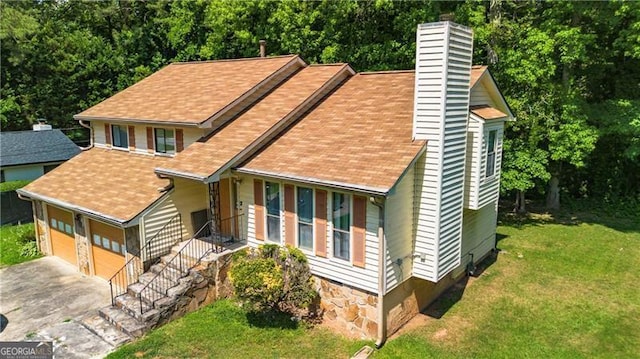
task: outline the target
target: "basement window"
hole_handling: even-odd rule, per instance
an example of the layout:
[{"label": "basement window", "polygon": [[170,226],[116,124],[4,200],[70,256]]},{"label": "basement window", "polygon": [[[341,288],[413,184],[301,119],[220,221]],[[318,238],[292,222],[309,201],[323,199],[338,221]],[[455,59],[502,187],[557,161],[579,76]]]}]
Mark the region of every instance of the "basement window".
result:
[{"label": "basement window", "polygon": [[113,139],[112,143],[113,147],[124,148],[128,148],[128,134],[126,126],[116,125],[111,125],[112,137]]},{"label": "basement window", "polygon": [[154,128],[155,148],[156,153],[175,154],[175,140],[174,131],[170,129],[158,128]]},{"label": "basement window", "polygon": [[497,134],[497,130],[490,130],[488,136],[486,158],[486,170],[485,177],[488,178],[494,176],[496,167],[496,154]]}]

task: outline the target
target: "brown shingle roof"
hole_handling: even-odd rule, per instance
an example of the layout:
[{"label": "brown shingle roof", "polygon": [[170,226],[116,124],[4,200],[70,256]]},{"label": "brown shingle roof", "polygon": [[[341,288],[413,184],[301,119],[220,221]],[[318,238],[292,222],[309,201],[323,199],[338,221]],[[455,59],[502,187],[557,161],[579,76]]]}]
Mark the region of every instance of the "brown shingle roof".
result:
[{"label": "brown shingle roof", "polygon": [[132,219],[163,195],[157,189],[168,184],[167,180],[159,179],[154,173],[153,169],[165,163],[169,159],[162,157],[134,154],[122,151],[95,148],[83,152],[23,188],[21,192],[27,196],[44,199],[51,198],[69,207],[75,207],[113,219],[119,222],[125,222]]},{"label": "brown shingle roof", "polygon": [[425,145],[424,141],[411,141],[412,133],[414,86],[414,71],[356,74],[298,123],[240,168],[240,171],[275,175],[346,186],[383,193],[389,190]]},{"label": "brown shingle roof", "polygon": [[289,63],[301,61],[297,55],[278,57],[214,61],[175,63],[169,65],[137,83],[75,116],[78,119],[116,119],[138,121],[182,123],[187,124],[200,124],[256,86],[262,81]]},{"label": "brown shingle roof", "polygon": [[346,71],[348,65],[344,64],[322,65],[310,66],[301,70],[247,111],[211,136],[205,142],[196,142],[180,153],[158,171],[163,173],[176,172],[198,177],[205,178],[216,172],[294,110],[335,76],[339,73]]},{"label": "brown shingle roof", "polygon": [[485,65],[474,65],[471,70],[470,87],[470,88],[474,87],[474,86],[478,80],[484,73],[487,69],[488,67]]},{"label": "brown shingle roof", "polygon": [[481,106],[474,106],[470,107],[471,112],[476,115],[486,120],[496,119],[500,118],[504,118],[508,116],[508,115],[504,113],[499,110],[494,108],[487,105],[483,105]]}]

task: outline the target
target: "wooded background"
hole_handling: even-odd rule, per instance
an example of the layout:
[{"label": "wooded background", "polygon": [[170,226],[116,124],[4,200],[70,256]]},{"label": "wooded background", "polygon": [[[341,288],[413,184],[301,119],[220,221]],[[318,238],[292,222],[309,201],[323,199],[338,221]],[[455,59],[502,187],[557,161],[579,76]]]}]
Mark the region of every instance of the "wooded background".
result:
[{"label": "wooded background", "polygon": [[98,2],[66,1],[1,1],[0,8],[1,79],[0,112],[2,130],[25,130],[38,118],[44,118],[76,139],[83,136],[72,116],[174,61],[251,57],[258,56],[258,41],[266,38],[268,55],[299,54],[309,63],[348,62],[358,71],[414,68],[415,32],[418,23],[437,21],[440,14],[453,13],[456,22],[473,28],[475,33],[474,62],[488,65],[517,118],[516,122],[508,124],[503,156],[502,195],[513,196],[519,208],[524,209],[524,196],[546,200],[550,208],[559,208],[561,195],[567,200],[586,198],[612,203],[640,204],[640,2],[621,2],[466,1],[462,2],[321,1],[315,2],[289,1],[111,1]]}]

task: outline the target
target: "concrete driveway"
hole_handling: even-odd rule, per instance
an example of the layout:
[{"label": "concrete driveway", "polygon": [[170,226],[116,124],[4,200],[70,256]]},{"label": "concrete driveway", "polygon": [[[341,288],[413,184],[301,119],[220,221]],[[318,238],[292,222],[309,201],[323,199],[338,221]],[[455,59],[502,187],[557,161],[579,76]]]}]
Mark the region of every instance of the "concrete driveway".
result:
[{"label": "concrete driveway", "polygon": [[56,257],[45,257],[36,260],[0,269],[0,311],[8,320],[6,327],[0,334],[0,341],[41,340],[54,340],[55,353],[65,353],[64,357],[100,357],[110,351],[113,347],[81,325],[81,320],[89,316],[95,316],[98,309],[108,305],[110,300],[109,284],[103,280],[82,275],[71,265]]}]

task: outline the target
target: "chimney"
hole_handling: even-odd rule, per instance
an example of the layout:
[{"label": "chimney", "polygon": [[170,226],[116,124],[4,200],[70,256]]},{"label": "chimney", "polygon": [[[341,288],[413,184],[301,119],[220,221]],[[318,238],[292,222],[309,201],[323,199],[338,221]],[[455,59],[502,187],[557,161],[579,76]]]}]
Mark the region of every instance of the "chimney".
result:
[{"label": "chimney", "polygon": [[33,124],[33,131],[39,131],[52,130],[52,126],[47,124],[46,125],[46,120],[42,118],[38,119],[37,120],[37,124]]},{"label": "chimney", "polygon": [[266,40],[260,40],[259,42],[260,56],[261,58],[265,58],[266,56]]},{"label": "chimney", "polygon": [[427,141],[427,153],[417,162],[416,195],[422,203],[430,204],[417,209],[417,226],[422,229],[415,234],[415,255],[425,255],[423,260],[414,260],[413,275],[436,283],[459,265],[461,249],[467,127],[470,90],[469,89],[473,44],[472,29],[447,21],[418,25],[416,45],[415,85],[413,125],[413,139]]}]

